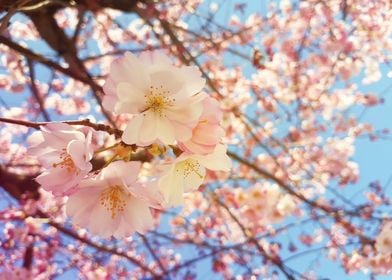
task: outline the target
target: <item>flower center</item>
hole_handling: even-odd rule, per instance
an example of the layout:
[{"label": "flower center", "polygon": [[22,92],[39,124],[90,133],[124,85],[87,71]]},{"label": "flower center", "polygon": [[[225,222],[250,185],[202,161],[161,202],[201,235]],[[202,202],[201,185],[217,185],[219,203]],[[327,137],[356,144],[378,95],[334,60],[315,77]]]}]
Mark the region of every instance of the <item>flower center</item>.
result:
[{"label": "flower center", "polygon": [[61,161],[57,163],[52,164],[52,167],[57,168],[55,167],[65,168],[69,173],[74,172],[78,173],[78,170],[77,172],[76,167],[71,157],[66,151],[65,149],[62,149],[62,153],[61,151],[60,156]]},{"label": "flower center", "polygon": [[163,90],[163,86],[157,87],[150,86],[149,92],[144,96],[147,98],[147,109],[144,111],[150,110],[155,113],[159,115],[160,117],[165,116],[164,111],[167,107],[171,106],[175,100],[176,99],[167,97],[170,93],[170,91]]},{"label": "flower center", "polygon": [[194,173],[202,179],[205,177],[199,172],[200,165],[199,162],[193,159],[187,159],[187,160],[180,162],[177,166],[176,170],[177,172],[181,172],[185,178],[189,176],[190,174]]},{"label": "flower center", "polygon": [[131,194],[127,194],[123,187],[122,187],[118,185],[114,185],[109,187],[102,192],[100,196],[100,203],[107,211],[111,212],[111,216],[113,220],[114,219],[116,215],[124,211],[125,208],[127,204],[127,197]]}]

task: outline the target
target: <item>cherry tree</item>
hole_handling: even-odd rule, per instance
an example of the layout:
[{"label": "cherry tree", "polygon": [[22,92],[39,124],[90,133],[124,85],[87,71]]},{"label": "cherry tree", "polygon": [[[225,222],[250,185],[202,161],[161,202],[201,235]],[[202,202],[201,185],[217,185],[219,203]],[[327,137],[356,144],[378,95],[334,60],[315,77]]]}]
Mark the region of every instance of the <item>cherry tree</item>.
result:
[{"label": "cherry tree", "polygon": [[[392,271],[392,224],[387,184],[361,181],[359,164],[354,160],[357,139],[390,140],[388,130],[362,120],[363,112],[378,109],[390,87],[381,87],[392,75],[390,68],[392,44],[392,8],[389,0],[314,0],[248,1],[60,0],[0,0],[0,231],[0,279],[194,279],[315,279],[334,276],[321,268],[320,262],[328,263],[347,274],[385,275]],[[363,85],[372,85],[379,90],[371,92]]]}]

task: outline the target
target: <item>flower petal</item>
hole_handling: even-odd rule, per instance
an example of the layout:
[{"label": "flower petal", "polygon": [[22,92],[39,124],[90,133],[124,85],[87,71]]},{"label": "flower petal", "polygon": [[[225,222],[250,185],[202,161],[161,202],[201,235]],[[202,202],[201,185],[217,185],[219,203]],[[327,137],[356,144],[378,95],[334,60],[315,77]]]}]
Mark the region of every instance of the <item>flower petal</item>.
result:
[{"label": "flower petal", "polygon": [[199,155],[191,156],[194,158],[199,161],[202,165],[206,167],[207,169],[217,171],[230,171],[232,164],[231,160],[228,156],[226,152],[227,148],[222,144],[218,144],[220,145],[217,145],[213,153],[212,154],[204,155]]},{"label": "flower petal", "polygon": [[[100,178],[107,180],[112,179],[110,180],[116,179],[119,181],[123,182],[128,186],[135,182],[137,180],[139,171],[141,166],[140,162],[133,161],[127,162],[121,160],[110,163],[106,168],[105,168],[101,171],[102,175],[102,177]],[[114,184],[118,184],[118,182],[113,182]]]},{"label": "flower petal", "polygon": [[44,154],[41,154],[38,158],[42,166],[46,168],[51,168],[54,166],[52,165],[58,163],[63,160],[60,159],[60,151],[56,150],[52,151],[51,151]]},{"label": "flower petal", "polygon": [[187,94],[188,96],[193,95],[201,91],[205,85],[205,81],[206,80],[201,77],[201,73],[198,67],[196,66],[186,66],[188,67],[183,67],[179,68],[177,72],[180,77],[184,79],[184,81],[183,92]]},{"label": "flower petal", "polygon": [[139,139],[138,143],[148,145],[155,141],[157,139],[158,121],[158,115],[152,112],[148,112],[144,114],[143,123],[142,127],[141,127],[140,131],[136,132],[139,134]]},{"label": "flower petal", "polygon": [[151,74],[151,86],[152,86],[158,90],[162,87],[164,89],[167,96],[173,95],[177,94],[179,90],[183,87],[184,83],[184,81],[180,79],[178,79],[178,76],[174,75],[175,69],[177,69],[172,66],[167,66],[166,69],[159,71],[156,72]]},{"label": "flower petal", "polygon": [[154,208],[161,209],[163,208],[164,200],[164,199],[158,189],[157,181],[151,181],[145,184],[135,183],[133,183],[127,186],[130,192],[131,192],[133,196],[141,200],[146,202],[149,206]]},{"label": "flower petal", "polygon": [[146,109],[146,98],[143,91],[138,89],[131,84],[127,82],[122,82],[117,85],[117,93],[119,100],[115,107],[116,113],[126,113],[137,114],[141,112]]},{"label": "flower petal", "polygon": [[62,123],[51,123],[41,127],[42,134],[47,145],[57,149],[61,149],[67,146],[68,142],[75,139],[79,140],[83,140],[86,138],[82,132],[76,130],[68,124]]},{"label": "flower petal", "polygon": [[157,137],[162,143],[166,145],[170,145],[174,144],[175,140],[176,140],[173,125],[168,119],[164,118],[157,118]]},{"label": "flower petal", "polygon": [[176,174],[177,176],[181,176],[184,178],[183,181],[183,188],[185,192],[192,191],[193,191],[199,188],[199,186],[203,183],[206,172],[206,170],[198,161],[191,158],[188,159],[180,162],[176,164]]},{"label": "flower petal", "polygon": [[143,233],[148,230],[152,228],[153,224],[153,220],[148,204],[136,198],[131,197],[128,203],[124,212],[124,219],[133,231],[134,230],[140,233]]},{"label": "flower petal", "polygon": [[54,168],[47,171],[45,171],[37,177],[35,179],[44,189],[51,192],[55,195],[62,195],[68,191],[72,188],[76,186],[79,181],[77,176],[73,173],[68,172],[66,169],[60,168]]},{"label": "flower petal", "polygon": [[172,65],[172,62],[168,56],[166,55],[161,51],[145,51],[144,53],[143,51],[139,57],[139,58],[142,62],[150,66],[151,68],[151,65],[158,65],[162,67],[163,66]]},{"label": "flower petal", "polygon": [[192,126],[190,125],[182,124],[174,121],[172,122],[176,140],[179,141],[184,142],[189,140],[192,136]]},{"label": "flower petal", "polygon": [[70,141],[67,147],[67,152],[71,157],[72,160],[76,167],[82,170],[89,171],[92,169],[92,165],[89,161],[90,159],[86,157],[86,148],[85,141],[75,140],[71,140],[73,141]]},{"label": "flower petal", "polygon": [[123,133],[122,137],[122,141],[123,141],[127,144],[135,144],[139,142],[139,135],[140,131],[142,128],[144,117],[143,115],[136,115],[129,121],[125,130]]},{"label": "flower petal", "polygon": [[202,113],[203,109],[202,100],[195,102],[193,101],[196,99],[190,99],[189,98],[188,103],[185,103],[180,106],[174,106],[169,110],[165,112],[168,119],[172,120],[176,120],[177,122],[184,123],[190,123],[194,122],[194,127]]},{"label": "flower petal", "polygon": [[150,79],[145,66],[136,56],[129,52],[126,52],[123,57],[119,59],[114,61],[111,66],[110,73],[110,77],[115,83],[126,82],[131,84],[135,87],[141,91],[145,90],[149,87],[150,83]]},{"label": "flower petal", "polygon": [[184,191],[184,178],[181,176],[176,176],[174,167],[168,174],[162,176],[159,181],[158,184],[159,189],[163,195],[165,200],[167,204],[167,206],[178,206],[183,205],[184,201],[183,195]]}]

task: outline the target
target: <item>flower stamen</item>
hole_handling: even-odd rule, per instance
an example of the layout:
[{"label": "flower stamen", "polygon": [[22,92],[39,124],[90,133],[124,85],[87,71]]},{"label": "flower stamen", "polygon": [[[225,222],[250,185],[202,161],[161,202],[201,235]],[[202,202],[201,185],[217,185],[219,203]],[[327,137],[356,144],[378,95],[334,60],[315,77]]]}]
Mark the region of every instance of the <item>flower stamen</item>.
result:
[{"label": "flower stamen", "polygon": [[145,96],[147,99],[147,108],[141,112],[145,112],[149,110],[157,114],[161,117],[165,115],[164,113],[165,109],[171,106],[175,100],[175,99],[168,98],[167,96],[170,95],[170,91],[163,90],[163,86],[160,86],[160,88],[156,87],[150,86],[149,92]]},{"label": "flower stamen", "polygon": [[60,157],[61,161],[57,163],[53,163],[52,166],[53,167],[55,168],[59,166],[61,168],[65,168],[68,172],[72,172],[76,171],[76,167],[70,155],[63,149],[64,150],[60,153]]},{"label": "flower stamen", "polygon": [[182,165],[175,170],[178,172],[182,171],[184,177],[188,177],[191,173],[194,173],[202,179],[205,177],[201,175],[199,171],[200,165],[196,160],[194,160],[188,159],[181,163],[180,164]]},{"label": "flower stamen", "polygon": [[124,211],[127,204],[127,200],[126,199],[127,195],[129,196],[124,189],[124,188],[118,185],[114,185],[109,187],[102,192],[100,196],[100,204],[107,210],[111,212],[111,216],[113,220],[114,219],[116,215]]}]

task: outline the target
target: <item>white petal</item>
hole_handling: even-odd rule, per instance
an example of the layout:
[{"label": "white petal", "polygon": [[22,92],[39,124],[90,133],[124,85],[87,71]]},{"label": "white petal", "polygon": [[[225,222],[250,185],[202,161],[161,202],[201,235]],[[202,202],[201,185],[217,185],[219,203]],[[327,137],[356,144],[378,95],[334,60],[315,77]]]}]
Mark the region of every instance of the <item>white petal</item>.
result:
[{"label": "white petal", "polygon": [[137,183],[133,183],[129,185],[128,184],[128,189],[132,194],[135,198],[139,199],[147,203],[150,207],[160,209],[164,208],[162,206],[164,203],[164,199],[162,195],[159,191],[158,188],[157,181],[150,181],[150,182],[143,184]]},{"label": "white petal", "polygon": [[157,137],[162,143],[166,145],[170,145],[174,144],[175,140],[175,134],[174,130],[173,125],[167,118],[157,118]]},{"label": "white petal", "polygon": [[89,129],[84,143],[85,145],[85,158],[89,161],[93,158],[94,152],[94,150],[92,145],[92,141],[93,133],[96,131]]},{"label": "white petal", "polygon": [[141,112],[146,109],[146,99],[144,91],[139,90],[131,84],[123,82],[117,85],[117,94],[119,99],[117,105],[116,103],[115,109],[117,113],[126,113],[137,114]]},{"label": "white petal", "polygon": [[66,124],[60,123],[52,123],[41,127],[42,134],[44,138],[47,145],[57,149],[61,149],[66,147],[69,141],[74,140],[84,140],[85,138],[83,133],[74,129],[70,126]]},{"label": "white petal", "polygon": [[82,170],[89,171],[93,168],[87,157],[86,159],[86,146],[84,141],[77,140],[73,140],[71,141],[70,141],[67,148],[67,152],[71,157],[72,160],[76,167]]},{"label": "white petal", "polygon": [[206,80],[201,77],[201,73],[198,67],[196,66],[186,66],[188,67],[183,67],[178,69],[178,75],[180,75],[184,80],[184,86],[182,90],[183,90],[185,94],[189,95],[193,95],[201,91],[205,85],[205,81]]},{"label": "white petal", "polygon": [[175,133],[175,137],[177,141],[179,141],[183,142],[187,141],[192,138],[192,133],[193,127],[190,125],[182,124],[178,122],[174,121],[172,122],[174,129]]},{"label": "white petal", "polygon": [[159,188],[159,189],[163,195],[167,204],[167,206],[178,206],[183,205],[184,201],[183,197],[184,189],[184,178],[181,176],[176,176],[174,167],[169,173],[161,177],[158,184]]},{"label": "white petal", "polygon": [[152,66],[150,65],[160,65],[161,67],[163,66],[172,65],[172,60],[171,62],[170,58],[161,51],[146,51],[142,53],[141,54],[139,58],[141,61],[150,67]]},{"label": "white petal", "polygon": [[52,168],[54,163],[55,164],[58,163],[62,161],[62,159],[60,159],[60,153],[58,150],[54,150],[44,154],[40,154],[42,155],[38,156],[38,160],[39,160],[43,167],[48,168]]},{"label": "white petal", "polygon": [[123,141],[127,144],[135,144],[139,142],[139,135],[142,128],[143,121],[144,117],[143,115],[135,115],[129,122],[122,136],[122,141]]},{"label": "white petal", "polygon": [[128,162],[127,162],[120,160],[112,163],[102,170],[102,178],[105,179],[118,179],[118,180],[123,182],[127,185],[131,185],[133,183],[137,180],[138,174],[142,163],[134,161]]},{"label": "white petal", "polygon": [[201,102],[203,103],[205,98],[208,96],[204,93],[203,92],[195,94],[191,96],[188,96],[184,94],[183,89],[181,89],[176,95],[170,97],[174,99],[175,99],[175,106],[173,107],[183,107],[187,105],[195,104]]},{"label": "white petal", "polygon": [[203,155],[196,155],[192,157],[196,159],[200,162],[200,163],[208,169],[210,170],[219,171],[217,170],[224,171],[230,171],[232,164],[231,160],[228,156],[226,152],[227,148],[222,144],[218,144],[220,145],[217,145],[213,153],[212,154],[201,156]]},{"label": "white petal", "polygon": [[75,174],[69,172],[65,169],[59,168],[54,168],[40,174],[35,180],[42,186],[45,190],[53,192],[54,195],[59,195],[67,191],[71,188],[75,186],[75,179],[74,181]]},{"label": "white petal", "polygon": [[123,58],[120,59],[113,62],[111,66],[110,73],[110,77],[117,83],[122,82],[126,82],[131,84],[135,87],[142,91],[146,90],[150,84],[150,80],[145,66],[136,56],[129,52],[126,52]]},{"label": "white petal", "polygon": [[148,112],[144,114],[143,123],[139,132],[140,134],[138,143],[140,144],[144,143],[144,144],[148,145],[155,141],[157,138],[158,121],[158,117],[155,113],[151,112]]},{"label": "white petal", "polygon": [[143,233],[147,230],[152,228],[153,222],[150,210],[146,203],[136,198],[131,197],[128,203],[124,212],[124,218],[133,230]]},{"label": "white petal", "polygon": [[91,232],[102,237],[106,238],[111,236],[116,230],[121,220],[121,213],[117,213],[117,214],[113,219],[112,213],[99,203],[98,202],[91,211],[92,212],[91,217],[87,226]]},{"label": "white petal", "polygon": [[166,115],[169,120],[174,120],[181,123],[185,124],[190,123],[194,123],[193,127],[194,126],[196,125],[198,120],[202,113],[203,109],[202,101],[195,102],[194,103],[192,99],[188,99],[188,104],[186,103],[180,106],[175,106],[171,108],[165,112]]},{"label": "white petal", "polygon": [[176,176],[181,176],[185,179],[183,180],[184,184],[183,188],[185,192],[192,191],[198,189],[201,184],[203,183],[206,171],[206,170],[198,161],[191,158],[187,159],[187,160],[180,162],[176,164]]},{"label": "white petal", "polygon": [[175,68],[173,67],[167,67],[166,69],[159,71],[156,72],[151,74],[151,86],[158,89],[158,90],[162,87],[163,90],[167,91],[165,95],[170,96],[170,95],[174,95],[183,87],[184,83],[184,81],[180,79],[175,74]]},{"label": "white petal", "polygon": [[66,211],[67,215],[72,217],[77,216],[74,218],[80,221],[85,220],[81,224],[86,227],[91,214],[91,210],[99,201],[99,190],[103,188],[84,187],[86,188],[81,188],[77,190],[74,194],[70,195],[68,200],[66,204]]}]

